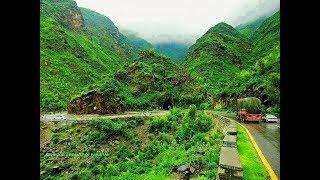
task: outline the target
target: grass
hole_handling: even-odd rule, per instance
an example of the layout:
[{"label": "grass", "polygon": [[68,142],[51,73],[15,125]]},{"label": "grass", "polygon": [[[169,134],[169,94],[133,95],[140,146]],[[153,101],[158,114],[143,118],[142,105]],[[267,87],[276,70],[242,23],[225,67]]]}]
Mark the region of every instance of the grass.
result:
[{"label": "grass", "polygon": [[267,173],[262,163],[250,141],[249,137],[245,131],[245,129],[239,125],[237,126],[238,130],[237,141],[238,150],[240,157],[240,161],[243,167],[244,171],[244,179],[249,180],[263,180],[267,179]]}]

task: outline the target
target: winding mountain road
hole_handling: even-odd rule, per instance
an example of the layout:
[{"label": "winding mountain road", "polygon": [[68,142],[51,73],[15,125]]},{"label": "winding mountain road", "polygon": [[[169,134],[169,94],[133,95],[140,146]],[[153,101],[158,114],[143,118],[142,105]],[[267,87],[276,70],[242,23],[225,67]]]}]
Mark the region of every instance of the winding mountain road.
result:
[{"label": "winding mountain road", "polygon": [[[280,177],[280,123],[266,123],[262,122],[258,124],[247,124],[239,122],[247,128],[262,151],[268,161],[271,165],[275,172],[278,177]],[[170,111],[160,110],[153,111],[129,111],[122,114],[114,114],[104,115],[92,114],[78,115],[68,114],[67,112],[53,113],[42,114],[40,120],[43,121],[64,121],[75,120],[82,121],[91,120],[99,118],[122,119],[133,117],[147,117],[158,116],[163,115],[168,113]],[[219,113],[212,111],[207,112],[221,116],[232,119],[237,119],[232,116]]]},{"label": "winding mountain road", "polygon": [[42,114],[40,118],[40,121],[59,121],[78,120],[78,121],[85,120],[90,120],[100,118],[120,119],[128,118],[133,117],[149,117],[163,115],[169,112],[170,111],[160,110],[157,110],[153,111],[143,111],[145,112],[131,111],[125,112],[122,114],[110,114],[106,115],[90,114],[80,115],[68,114],[67,112],[51,113]]}]

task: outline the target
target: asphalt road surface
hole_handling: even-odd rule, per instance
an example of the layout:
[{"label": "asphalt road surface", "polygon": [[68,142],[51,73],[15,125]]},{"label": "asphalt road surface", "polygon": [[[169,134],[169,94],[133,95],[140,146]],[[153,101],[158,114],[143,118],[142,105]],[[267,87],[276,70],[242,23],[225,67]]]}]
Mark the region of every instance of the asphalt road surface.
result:
[{"label": "asphalt road surface", "polygon": [[271,123],[261,122],[258,124],[249,124],[242,123],[250,132],[261,150],[272,167],[278,177],[280,177],[280,123]]},{"label": "asphalt road surface", "polygon": [[[249,131],[258,145],[267,160],[278,177],[279,179],[280,177],[280,119],[279,122],[275,123],[268,123],[264,122],[256,123],[245,123],[238,121],[239,122],[245,126]],[[236,117],[234,113],[216,112],[211,112],[213,113],[222,116],[230,118],[236,120]]]}]

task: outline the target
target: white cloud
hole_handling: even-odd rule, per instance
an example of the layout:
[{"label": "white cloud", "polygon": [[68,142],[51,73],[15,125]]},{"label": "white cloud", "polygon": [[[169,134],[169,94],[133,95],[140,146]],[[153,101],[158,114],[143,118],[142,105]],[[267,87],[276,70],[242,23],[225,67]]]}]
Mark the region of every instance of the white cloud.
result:
[{"label": "white cloud", "polygon": [[156,43],[164,41],[189,41],[193,42],[203,34],[211,27],[218,23],[223,21],[234,26],[254,20],[254,19],[264,15],[269,15],[279,9],[280,9],[280,0],[76,0],[78,6],[85,7],[109,17],[119,29],[128,29],[138,33],[143,38],[153,43]]}]

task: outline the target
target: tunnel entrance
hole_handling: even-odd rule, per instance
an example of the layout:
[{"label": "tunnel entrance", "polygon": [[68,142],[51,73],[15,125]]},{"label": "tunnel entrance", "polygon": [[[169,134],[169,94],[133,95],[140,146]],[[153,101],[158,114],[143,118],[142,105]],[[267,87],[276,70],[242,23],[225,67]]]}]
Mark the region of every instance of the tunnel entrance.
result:
[{"label": "tunnel entrance", "polygon": [[171,99],[166,99],[163,104],[163,108],[164,110],[168,110],[172,108],[173,108],[173,103]]}]

